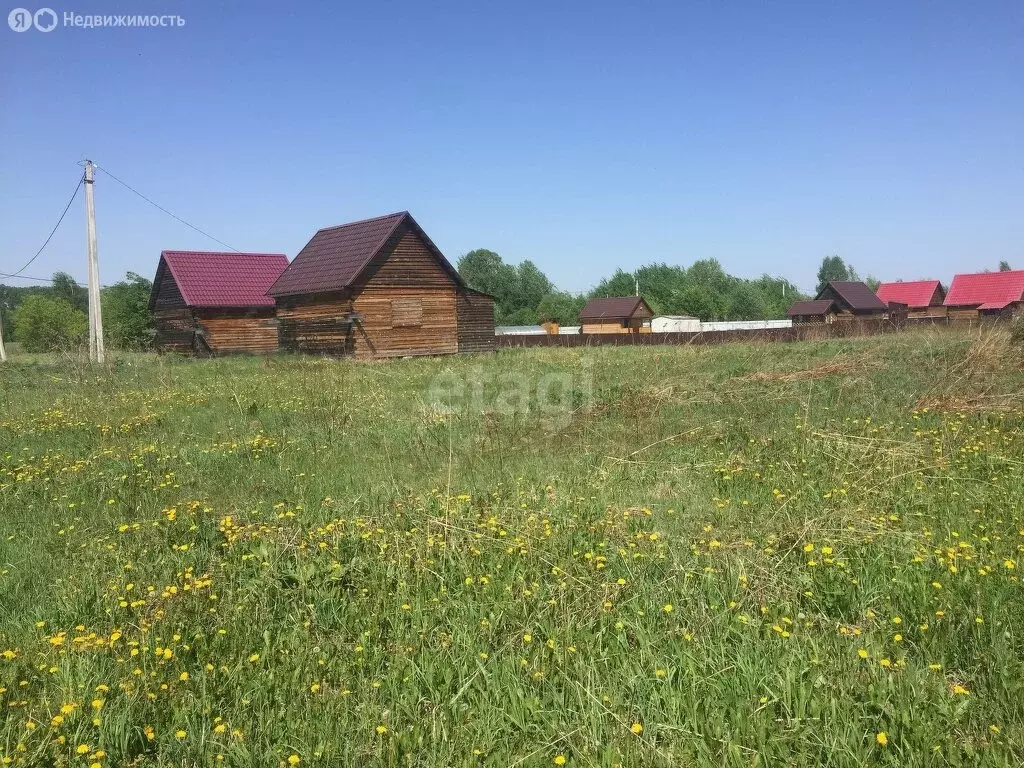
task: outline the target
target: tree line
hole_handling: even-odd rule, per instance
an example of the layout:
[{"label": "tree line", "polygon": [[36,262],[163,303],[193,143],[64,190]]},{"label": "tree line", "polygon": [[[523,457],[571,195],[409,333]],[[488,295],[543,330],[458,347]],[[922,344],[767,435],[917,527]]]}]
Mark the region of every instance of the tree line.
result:
[{"label": "tree line", "polygon": [[795,285],[784,279],[765,275],[755,279],[739,278],[727,274],[717,260],[712,259],[698,260],[688,267],[658,263],[646,265],[631,273],[619,270],[585,294],[558,290],[541,270],[528,260],[516,265],[505,263],[498,253],[480,248],[466,254],[458,262],[457,269],[470,286],[494,296],[496,323],[500,325],[531,325],[551,320],[566,325],[577,324],[579,311],[590,297],[632,296],[638,289],[656,314],[689,315],[705,320],[745,320],[783,317],[790,304],[804,297]]},{"label": "tree line", "polygon": [[[66,272],[56,272],[49,286],[16,287],[0,284],[0,310],[5,341],[17,341],[28,352],[50,351],[75,348],[85,343],[88,335],[88,292]],[[129,271],[122,281],[100,290],[105,342],[112,347],[127,349],[145,349],[152,340],[152,323],[148,305],[152,281]]]}]

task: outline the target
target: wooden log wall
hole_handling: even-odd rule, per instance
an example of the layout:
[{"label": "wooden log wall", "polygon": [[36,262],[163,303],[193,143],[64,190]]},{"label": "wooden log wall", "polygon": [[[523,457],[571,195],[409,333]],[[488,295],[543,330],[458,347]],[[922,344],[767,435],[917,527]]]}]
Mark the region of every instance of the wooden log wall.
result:
[{"label": "wooden log wall", "polygon": [[216,354],[241,353],[264,354],[276,351],[278,347],[278,325],[272,309],[246,312],[219,311],[208,313],[197,312],[197,321],[210,348]]},{"label": "wooden log wall", "polygon": [[352,354],[354,338],[352,324],[349,318],[353,309],[352,300],[343,295],[339,294],[334,296],[290,297],[279,300],[277,308],[278,334],[280,349],[317,354],[342,355]]},{"label": "wooden log wall", "polygon": [[153,321],[155,331],[154,344],[158,350],[187,354],[192,352],[196,326],[192,310],[185,308],[179,309],[165,309],[154,312]]},{"label": "wooden log wall", "polygon": [[459,353],[473,353],[493,351],[496,347],[493,299],[489,296],[474,292],[460,292],[457,297],[458,349]]},{"label": "wooden log wall", "polygon": [[[353,303],[358,321],[354,334],[354,353],[357,358],[392,357],[396,356],[452,354],[458,352],[458,340],[456,294],[453,287],[439,289],[419,288],[367,287],[356,296]],[[410,324],[415,314],[419,314],[419,324]]]}]

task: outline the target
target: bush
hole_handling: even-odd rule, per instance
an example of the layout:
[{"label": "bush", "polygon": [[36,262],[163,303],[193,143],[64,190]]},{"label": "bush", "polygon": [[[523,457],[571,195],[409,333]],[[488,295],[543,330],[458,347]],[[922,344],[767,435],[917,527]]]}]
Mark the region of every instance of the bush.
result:
[{"label": "bush", "polygon": [[25,351],[32,352],[51,351],[65,349],[81,344],[86,340],[88,329],[88,320],[85,313],[76,309],[67,301],[60,299],[53,299],[38,295],[33,295],[24,300],[13,313],[13,334],[15,339],[22,344]]},{"label": "bush", "polygon": [[1011,343],[1017,345],[1024,346],[1024,316],[1012,320],[1010,333]]},{"label": "bush", "polygon": [[150,281],[132,272],[128,272],[125,279],[102,291],[103,322],[105,339],[113,346],[125,349],[142,349],[149,345],[152,338],[152,320],[149,308],[149,297],[153,285]]}]

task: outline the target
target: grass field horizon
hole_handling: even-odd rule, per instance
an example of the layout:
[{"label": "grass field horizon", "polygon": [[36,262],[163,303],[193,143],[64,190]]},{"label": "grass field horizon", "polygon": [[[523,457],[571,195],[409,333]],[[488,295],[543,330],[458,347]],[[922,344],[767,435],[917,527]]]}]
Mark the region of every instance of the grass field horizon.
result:
[{"label": "grass field horizon", "polygon": [[13,356],[0,375],[0,764],[35,766],[532,766],[1017,765],[1024,762],[1024,606],[1019,579],[1024,541],[1024,364],[1004,331],[934,328],[876,337],[786,344],[507,350],[491,355],[359,363],[290,356],[201,360],[126,354],[97,370],[73,357]]}]

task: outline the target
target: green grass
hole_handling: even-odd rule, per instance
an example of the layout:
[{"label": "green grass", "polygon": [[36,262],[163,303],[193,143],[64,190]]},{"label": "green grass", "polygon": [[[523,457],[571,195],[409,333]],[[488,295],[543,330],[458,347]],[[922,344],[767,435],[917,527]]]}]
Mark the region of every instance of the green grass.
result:
[{"label": "green grass", "polygon": [[70,358],[16,357],[0,374],[0,761],[17,765],[286,765],[292,755],[304,765],[548,766],[563,758],[568,766],[1015,765],[1024,760],[1024,603],[1019,579],[1024,543],[1024,369],[1003,334],[969,335],[943,329],[895,336],[796,344],[504,351],[494,356],[357,363],[298,358],[191,360],[124,355],[100,372]]}]

